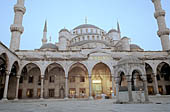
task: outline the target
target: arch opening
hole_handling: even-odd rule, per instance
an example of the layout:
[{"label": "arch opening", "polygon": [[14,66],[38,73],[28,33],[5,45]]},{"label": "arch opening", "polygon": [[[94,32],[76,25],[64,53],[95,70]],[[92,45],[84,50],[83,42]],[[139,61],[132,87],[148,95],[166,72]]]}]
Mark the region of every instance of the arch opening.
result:
[{"label": "arch opening", "polygon": [[112,82],[111,71],[107,65],[103,63],[99,63],[95,65],[92,70],[92,77],[91,75],[92,83],[92,95],[93,97],[99,99],[97,98],[102,98],[103,95],[109,98],[111,98],[111,95],[113,91],[112,90]]},{"label": "arch opening", "polygon": [[119,72],[119,79],[120,77],[119,82],[119,89],[120,93],[122,91],[128,91],[127,82],[127,80],[124,72]]},{"label": "arch opening", "polygon": [[154,76],[152,67],[147,63],[145,63],[145,68],[147,80],[148,90],[148,94],[150,95],[154,95],[155,94],[154,91]]},{"label": "arch opening", "polygon": [[170,65],[164,62],[160,63],[157,67],[157,77],[158,85],[159,93],[163,95],[170,95]]},{"label": "arch opening", "polygon": [[6,54],[4,53],[0,55],[0,100],[1,98],[2,100],[5,86],[6,73],[8,65],[8,58]]},{"label": "arch opening", "polygon": [[68,80],[69,78],[68,83],[69,88],[68,91],[69,89],[68,93],[69,91],[68,95],[69,93],[69,98],[88,98],[89,94],[89,87],[88,72],[87,68],[82,64],[80,63],[75,63],[77,64],[73,64],[70,68],[68,75]]},{"label": "arch opening", "polygon": [[19,83],[18,98],[21,99],[35,99],[40,98],[40,94],[41,94],[40,90],[41,86],[41,73],[40,69],[36,64],[32,63],[29,63],[23,67],[21,71],[21,74]]},{"label": "arch opening", "polygon": [[8,93],[7,95],[8,99],[14,99],[16,95],[16,91],[17,77],[16,77],[18,74],[19,69],[19,65],[17,61],[16,60],[12,66],[11,71],[9,77]]},{"label": "arch opening", "polygon": [[45,77],[44,82],[45,80],[44,87],[44,98],[61,98],[61,99],[65,97],[65,73],[63,67],[59,64],[55,63],[51,63],[53,64],[48,65],[45,71]]},{"label": "arch opening", "polygon": [[132,87],[132,91],[143,91],[144,89],[143,84],[143,80],[141,76],[143,75],[139,72],[141,71],[135,70],[132,72],[132,79],[131,77]]}]

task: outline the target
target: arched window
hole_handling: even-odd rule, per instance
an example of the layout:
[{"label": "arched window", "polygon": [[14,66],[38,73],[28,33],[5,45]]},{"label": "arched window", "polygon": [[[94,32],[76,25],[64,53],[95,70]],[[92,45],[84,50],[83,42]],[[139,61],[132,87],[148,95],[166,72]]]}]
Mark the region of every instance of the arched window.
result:
[{"label": "arched window", "polygon": [[92,40],[95,40],[95,36],[92,36]]},{"label": "arched window", "polygon": [[88,33],[88,29],[86,29],[86,33]]},{"label": "arched window", "polygon": [[91,29],[91,33],[93,33],[93,29]]},{"label": "arched window", "polygon": [[50,76],[49,79],[49,83],[54,83],[55,77],[54,76]]}]

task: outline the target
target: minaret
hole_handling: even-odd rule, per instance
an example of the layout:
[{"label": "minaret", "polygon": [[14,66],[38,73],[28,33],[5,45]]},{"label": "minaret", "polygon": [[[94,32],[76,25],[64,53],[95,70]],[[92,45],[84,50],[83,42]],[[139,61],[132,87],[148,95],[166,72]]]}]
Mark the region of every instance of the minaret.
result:
[{"label": "minaret", "polygon": [[117,23],[117,30],[120,34],[120,26],[118,20]]},{"label": "minaret", "polygon": [[121,34],[119,22],[117,20],[117,30],[119,34],[119,38],[121,38]]},{"label": "minaret", "polygon": [[47,21],[45,21],[44,29],[43,32],[42,45],[43,45],[47,43]]},{"label": "minaret", "polygon": [[17,3],[14,7],[15,16],[14,18],[14,22],[11,26],[10,28],[11,32],[11,37],[10,48],[12,51],[19,50],[20,44],[20,39],[22,32],[23,34],[24,28],[22,25],[23,17],[24,13],[25,15],[26,9],[24,5],[25,0],[17,0]]},{"label": "minaret", "polygon": [[165,20],[165,11],[162,9],[161,2],[160,0],[152,0],[153,3],[155,8],[155,13],[154,15],[157,20],[158,26],[159,29],[157,33],[161,40],[162,48],[164,51],[169,50],[170,48],[170,43],[169,36],[170,30],[167,28]]}]

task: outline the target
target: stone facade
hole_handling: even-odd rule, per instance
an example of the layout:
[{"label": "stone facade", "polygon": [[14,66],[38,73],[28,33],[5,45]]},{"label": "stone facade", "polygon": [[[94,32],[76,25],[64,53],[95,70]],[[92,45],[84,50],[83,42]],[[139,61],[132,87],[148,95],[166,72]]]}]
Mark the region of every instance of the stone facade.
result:
[{"label": "stone facade", "polygon": [[[169,33],[159,33],[161,39],[165,36],[168,37],[168,41],[161,40],[163,49],[163,51],[145,51],[137,45],[129,43],[129,37],[121,37],[121,33],[119,23],[117,25],[117,29],[112,29],[107,32],[102,29],[90,24],[86,24],[80,25],[70,31],[66,29],[59,30],[59,42],[55,44],[47,43],[47,22],[45,22],[42,41],[42,45],[40,49],[30,50],[19,50],[20,37],[23,31],[21,27],[17,27],[22,25],[22,19],[24,12],[25,14],[24,0],[18,0],[17,4],[14,9],[16,14],[14,23],[11,27],[11,31],[12,33],[10,49],[1,43],[0,44],[0,83],[1,97],[3,100],[12,99],[19,99],[41,98],[39,99],[48,98],[85,98],[96,99],[104,97],[111,98],[116,95],[117,97],[117,102],[139,102],[149,101],[148,95],[170,95],[170,61],[169,42]],[[159,0],[152,0],[157,11],[159,12],[160,4]],[[159,22],[164,22],[163,19],[158,19],[165,15],[159,14],[155,14]],[[165,26],[163,26],[158,30],[164,32]],[[125,94],[126,98],[120,97]],[[137,99],[139,95],[142,99]]]}]

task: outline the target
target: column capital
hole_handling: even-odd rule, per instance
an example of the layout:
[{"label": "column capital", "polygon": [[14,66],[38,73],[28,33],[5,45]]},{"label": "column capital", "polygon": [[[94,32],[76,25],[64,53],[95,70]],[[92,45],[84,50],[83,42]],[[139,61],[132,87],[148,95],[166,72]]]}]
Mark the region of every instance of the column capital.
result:
[{"label": "column capital", "polygon": [[11,72],[10,71],[6,71],[6,76],[9,76]]},{"label": "column capital", "polygon": [[128,83],[130,81],[131,83],[131,75],[126,75],[126,79]]},{"label": "column capital", "polygon": [[41,79],[44,79],[45,76],[43,75],[41,75]]},{"label": "column capital", "polygon": [[17,75],[16,78],[18,79],[22,76],[19,75]]}]

